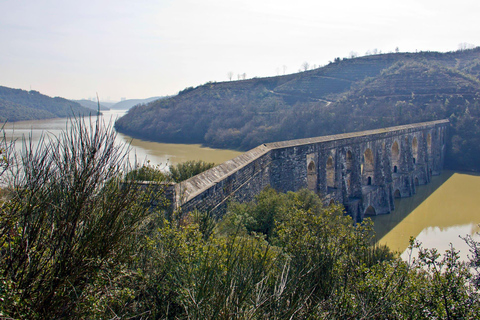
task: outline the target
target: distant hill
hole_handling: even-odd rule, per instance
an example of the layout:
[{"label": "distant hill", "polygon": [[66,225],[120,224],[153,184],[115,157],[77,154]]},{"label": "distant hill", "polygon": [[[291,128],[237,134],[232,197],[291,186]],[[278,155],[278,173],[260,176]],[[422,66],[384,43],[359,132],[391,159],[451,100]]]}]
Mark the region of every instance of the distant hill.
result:
[{"label": "distant hill", "polygon": [[[78,103],[84,107],[94,110],[98,110],[98,103],[94,101],[84,99],[80,100],[71,100]],[[100,103],[100,110],[107,111],[105,110],[110,110],[109,108],[105,106],[101,101]]]},{"label": "distant hill", "polygon": [[290,75],[206,84],[185,89],[176,96],[132,108],[127,114],[116,122],[117,130],[135,137],[164,142],[189,143],[199,143],[212,147],[246,150],[262,143],[369,129],[446,118],[452,120],[448,147],[448,165],[453,168],[468,170],[480,170],[480,164],[477,160],[480,156],[480,47],[470,50],[445,53],[432,52],[383,54],[342,60],[338,59],[324,67]]},{"label": "distant hill", "polygon": [[88,109],[75,102],[59,97],[52,98],[33,90],[28,91],[0,86],[0,121],[12,121],[33,120],[54,118],[84,115],[95,114],[91,109]]},{"label": "distant hill", "polygon": [[130,99],[121,101],[110,106],[111,109],[118,110],[127,110],[136,105],[149,103],[149,102],[157,100],[162,98],[164,97],[149,97],[151,98],[141,99]]}]

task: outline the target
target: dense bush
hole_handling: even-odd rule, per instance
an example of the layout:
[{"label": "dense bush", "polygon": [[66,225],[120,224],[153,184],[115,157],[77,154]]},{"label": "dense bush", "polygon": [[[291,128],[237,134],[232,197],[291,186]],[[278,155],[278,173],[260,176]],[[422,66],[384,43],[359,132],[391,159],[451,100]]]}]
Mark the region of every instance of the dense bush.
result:
[{"label": "dense bush", "polygon": [[6,153],[3,164],[8,170],[3,174],[9,183],[8,200],[3,203],[0,210],[0,315],[18,318],[61,318],[74,317],[79,304],[86,304],[89,299],[88,287],[93,283],[105,282],[119,274],[119,266],[130,261],[134,257],[139,227],[150,213],[146,204],[153,199],[148,189],[140,190],[134,182],[124,177],[126,150],[115,145],[115,133],[112,128],[106,129],[97,124],[86,123],[81,119],[73,119],[69,130],[58,137],[42,138],[35,146],[32,141],[24,140],[22,152],[18,154],[8,144],[3,148]]},{"label": "dense bush", "polygon": [[213,163],[208,163],[202,160],[190,160],[185,162],[176,164],[169,167],[169,172],[164,170],[158,166],[152,166],[149,162],[141,166],[130,171],[127,175],[128,178],[139,181],[171,182],[175,182],[177,183],[188,179],[211,168],[216,165]]},{"label": "dense bush", "polygon": [[204,161],[200,160],[195,161],[191,160],[183,163],[175,164],[177,165],[170,166],[170,172],[172,180],[176,182],[180,182],[186,180],[215,166],[215,163],[208,163]]},{"label": "dense bush", "polygon": [[[194,212],[178,216],[150,208],[154,192],[136,187],[129,174],[123,174],[124,153],[114,145],[114,133],[86,127],[82,122],[75,122],[71,130],[57,139],[41,142],[38,148],[27,143],[21,156],[10,153],[11,147],[4,143],[1,167],[8,170],[12,188],[0,211],[0,317],[32,319],[70,318],[75,319],[115,319],[126,318],[149,319],[352,319],[467,319],[477,317],[480,312],[478,276],[478,244],[469,237],[468,242],[474,254],[469,265],[459,261],[458,254],[453,248],[442,257],[434,250],[419,249],[419,256],[405,263],[387,248],[375,246],[371,220],[355,224],[339,205],[324,206],[318,195],[306,190],[282,194],[267,188],[250,203],[231,203],[223,219],[217,222],[208,213]],[[411,248],[420,246],[412,241]]]}]

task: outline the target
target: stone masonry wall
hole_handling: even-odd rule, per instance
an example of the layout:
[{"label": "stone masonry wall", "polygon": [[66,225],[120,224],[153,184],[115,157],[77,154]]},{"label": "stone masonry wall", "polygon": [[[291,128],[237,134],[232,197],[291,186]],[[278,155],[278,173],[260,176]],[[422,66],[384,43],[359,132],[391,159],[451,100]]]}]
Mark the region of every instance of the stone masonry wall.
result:
[{"label": "stone masonry wall", "polygon": [[335,201],[343,204],[349,214],[359,221],[365,216],[389,213],[394,209],[394,198],[412,196],[415,192],[415,187],[429,182],[432,174],[439,174],[443,167],[445,148],[445,138],[448,120],[437,121],[359,132],[265,144],[177,185],[175,189],[175,206],[185,212],[195,209],[210,211],[217,215],[222,215],[229,200],[249,201],[265,187],[270,186],[281,192],[294,191],[307,188],[320,194],[327,203]]}]

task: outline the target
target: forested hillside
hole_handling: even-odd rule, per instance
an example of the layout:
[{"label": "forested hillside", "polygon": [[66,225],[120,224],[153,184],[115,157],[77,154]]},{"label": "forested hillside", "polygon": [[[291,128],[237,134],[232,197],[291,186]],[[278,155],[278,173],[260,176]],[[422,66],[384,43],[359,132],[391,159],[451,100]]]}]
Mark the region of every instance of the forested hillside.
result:
[{"label": "forested hillside", "polygon": [[95,114],[96,112],[84,107],[77,103],[60,97],[51,98],[36,91],[28,91],[0,86],[0,121],[13,121],[32,120],[65,117],[76,115],[84,115]]},{"label": "forested hillside", "polygon": [[174,97],[135,107],[116,123],[117,130],[144,139],[166,142],[187,143],[200,143],[212,147],[246,150],[262,143],[369,129],[446,118],[452,120],[448,147],[448,167],[466,170],[480,170],[480,164],[476,160],[480,154],[480,103],[480,48],[475,49],[446,53],[429,52],[413,53],[395,53],[340,60],[321,68],[291,75],[217,83],[208,83],[195,88],[187,88]]},{"label": "forested hillside", "polygon": [[[98,102],[84,99],[80,100],[71,100],[78,103],[84,107],[94,110],[98,110]],[[109,108],[104,105],[103,102],[100,102],[100,110],[109,110]]]}]

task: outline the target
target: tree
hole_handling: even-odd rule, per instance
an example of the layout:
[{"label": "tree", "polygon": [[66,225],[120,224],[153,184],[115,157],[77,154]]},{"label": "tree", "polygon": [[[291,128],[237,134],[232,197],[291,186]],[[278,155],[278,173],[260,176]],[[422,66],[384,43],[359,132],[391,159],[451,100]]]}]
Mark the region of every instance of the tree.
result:
[{"label": "tree", "polygon": [[462,51],[475,48],[475,45],[465,42],[463,42],[458,45],[459,51]]},{"label": "tree", "polygon": [[215,166],[215,163],[208,163],[201,160],[195,161],[192,160],[177,164],[170,167],[171,179],[177,183],[188,179]]},{"label": "tree", "polygon": [[302,65],[303,72],[304,71],[310,70],[309,69],[310,66],[308,62],[304,62]]},{"label": "tree", "polygon": [[48,140],[43,136],[36,147],[31,140],[23,139],[23,152],[12,155],[9,172],[10,178],[11,199],[2,206],[0,213],[0,315],[18,318],[68,318],[81,301],[89,301],[84,289],[100,277],[113,278],[118,266],[130,259],[135,249],[135,237],[138,227],[149,214],[150,193],[141,190],[123,174],[128,168],[126,147],[115,145],[115,133],[111,126],[105,129],[98,123],[88,123],[78,118],[70,121],[70,128],[59,136]]},{"label": "tree", "polygon": [[233,75],[233,71],[229,71],[227,74],[228,77],[231,82]]}]

